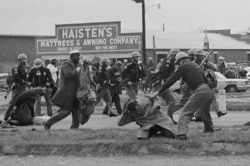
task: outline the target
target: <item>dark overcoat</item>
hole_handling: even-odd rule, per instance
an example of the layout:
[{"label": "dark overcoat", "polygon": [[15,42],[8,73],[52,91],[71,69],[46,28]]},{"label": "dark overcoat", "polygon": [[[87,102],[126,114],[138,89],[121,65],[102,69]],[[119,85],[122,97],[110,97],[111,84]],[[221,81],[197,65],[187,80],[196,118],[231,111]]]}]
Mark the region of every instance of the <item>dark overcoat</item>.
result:
[{"label": "dark overcoat", "polygon": [[55,105],[61,108],[61,109],[70,110],[78,108],[79,104],[78,100],[77,99],[76,94],[78,86],[78,74],[76,70],[76,65],[72,62],[74,61],[69,60],[69,61],[64,62],[62,67],[61,70],[59,85],[58,89],[54,96],[53,95],[52,101]]}]

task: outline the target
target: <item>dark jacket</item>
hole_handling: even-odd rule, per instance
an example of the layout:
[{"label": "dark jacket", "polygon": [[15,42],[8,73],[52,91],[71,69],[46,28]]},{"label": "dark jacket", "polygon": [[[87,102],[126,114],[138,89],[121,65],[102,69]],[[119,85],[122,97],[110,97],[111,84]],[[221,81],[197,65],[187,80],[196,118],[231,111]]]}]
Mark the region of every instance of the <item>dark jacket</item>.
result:
[{"label": "dark jacket", "polygon": [[170,87],[177,81],[178,81],[181,77],[183,81],[187,83],[188,87],[192,90],[195,90],[199,85],[204,84],[205,84],[205,81],[204,74],[198,66],[192,62],[188,61],[185,62],[185,63],[178,67],[177,71],[172,74],[167,80],[163,86],[159,91],[159,93],[163,93],[162,92]]},{"label": "dark jacket", "polygon": [[12,70],[12,74],[14,81],[15,84],[13,88],[20,86],[25,86],[27,81],[27,71],[25,67],[26,66],[21,65],[17,65],[19,66],[13,68]]},{"label": "dark jacket", "polygon": [[[34,91],[33,89],[29,89],[19,95],[9,107],[5,115],[4,119],[5,121],[9,119],[10,116],[12,118],[10,119],[16,120],[18,121],[20,125],[28,125],[33,123],[34,113],[34,108],[35,98]],[[14,112],[13,110],[14,106],[16,106],[16,110]]]},{"label": "dark jacket", "polygon": [[[28,82],[30,82],[32,87],[46,87],[46,83],[49,83],[50,85],[54,84],[54,81],[53,81],[51,73],[49,69],[42,66],[38,68],[32,68],[29,74],[28,78]],[[48,88],[50,88],[49,86]]]},{"label": "dark jacket", "polygon": [[62,67],[61,70],[59,85],[58,89],[54,96],[53,95],[52,101],[55,105],[63,109],[69,110],[76,109],[78,108],[79,104],[79,103],[76,97],[76,94],[78,86],[78,74],[76,70],[76,65],[70,60],[65,62],[64,62]]},{"label": "dark jacket", "polygon": [[139,64],[135,62],[132,62],[128,64],[126,70],[125,68],[123,72],[122,73],[122,77],[124,81],[125,79],[127,83],[128,82],[138,83],[140,80],[141,79],[145,77],[145,73],[143,68],[142,67],[141,68]]},{"label": "dark jacket", "polygon": [[113,96],[113,94],[119,94],[120,92],[120,83],[119,78],[121,77],[120,72],[121,71],[118,71],[113,67],[108,70],[108,75],[110,82],[111,85],[110,90],[111,96]]},{"label": "dark jacket", "polygon": [[100,65],[102,66],[99,66],[98,70],[95,75],[95,83],[98,84],[102,85],[103,87],[106,83],[106,86],[109,82],[109,78],[107,72],[106,66],[104,65]]}]

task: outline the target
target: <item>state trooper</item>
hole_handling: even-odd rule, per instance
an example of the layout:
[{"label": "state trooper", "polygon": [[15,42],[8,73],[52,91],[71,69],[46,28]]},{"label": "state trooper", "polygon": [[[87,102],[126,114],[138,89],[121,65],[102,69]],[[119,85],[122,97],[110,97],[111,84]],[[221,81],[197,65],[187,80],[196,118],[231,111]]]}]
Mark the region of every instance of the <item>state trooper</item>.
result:
[{"label": "state trooper", "polygon": [[95,105],[96,105],[103,99],[106,104],[107,108],[108,106],[108,110],[106,113],[105,110],[104,108],[103,114],[107,114],[111,117],[113,116],[117,116],[117,114],[112,111],[112,99],[109,88],[110,87],[110,83],[107,71],[108,64],[108,60],[105,58],[103,58],[101,62],[101,64],[98,69],[95,75],[95,80],[94,78],[96,85],[96,101]]},{"label": "state trooper", "polygon": [[[156,91],[160,89],[164,84],[165,82],[171,75],[173,73],[175,69],[174,59],[176,55],[176,54],[180,52],[180,50],[178,49],[172,48],[174,49],[171,49],[167,58],[163,63],[160,68],[159,76],[158,81],[159,82],[157,86],[156,86],[154,90]],[[175,103],[176,100],[175,99],[172,93],[169,89],[165,89],[160,95],[166,103],[166,104],[171,105],[169,104]]]},{"label": "state trooper", "polygon": [[213,125],[210,113],[210,105],[212,102],[214,94],[214,91],[206,84],[205,80],[204,75],[196,64],[190,62],[189,57],[186,53],[181,52],[176,55],[175,60],[175,64],[179,66],[175,72],[169,77],[163,86],[160,90],[154,93],[153,97],[155,97],[163,92],[177,81],[182,77],[183,81],[187,83],[188,86],[193,92],[184,106],[181,114],[180,114],[177,131],[177,139],[182,140],[186,140],[187,136],[188,126],[194,114],[197,110],[201,110],[202,114],[202,118],[204,123],[204,132],[213,132]]},{"label": "state trooper", "polygon": [[[52,90],[51,88],[54,81],[53,81],[51,73],[49,69],[43,66],[43,62],[42,59],[36,58],[38,59],[35,59],[33,68],[31,70],[28,76],[28,83],[29,87],[34,87],[32,88],[40,87],[45,89],[45,92],[44,97],[46,102],[47,108],[47,114],[48,116],[52,116],[52,104],[50,99]],[[40,96],[36,98],[36,101],[34,107],[35,116],[41,116],[41,97],[43,96]]]},{"label": "state trooper", "polygon": [[12,69],[12,73],[14,81],[13,85],[12,86],[12,98],[10,102],[10,105],[13,102],[18,95],[25,91],[26,86],[27,82],[27,55],[23,53],[22,53],[17,56],[18,64],[18,65]]},{"label": "state trooper", "polygon": [[189,49],[188,51],[188,55],[190,59],[190,61],[194,61],[195,59],[195,49]]},{"label": "state trooper", "polygon": [[[217,115],[219,117],[223,116],[227,114],[227,112],[223,112],[219,110],[219,107],[216,99],[215,92],[213,98],[212,107],[214,108]],[[195,62],[196,63],[199,65],[200,65],[202,61],[205,57],[205,52],[201,49],[197,49],[194,54],[197,58]],[[205,71],[207,69],[213,70],[213,71],[217,70],[215,68],[210,61],[206,60],[204,64],[202,64],[201,68]],[[199,112],[198,111],[195,115],[195,120],[197,121],[201,121],[201,116]]]},{"label": "state trooper", "polygon": [[[119,95],[121,91],[121,70],[122,62],[121,61],[117,61],[114,66],[109,69],[108,70],[108,75],[110,82],[110,92],[112,99],[112,103],[114,103],[118,114],[121,114],[122,112],[121,104],[120,100],[120,96]],[[104,112],[104,114],[108,114],[108,106],[106,106]]]},{"label": "state trooper", "polygon": [[122,73],[123,83],[126,83],[127,85],[126,90],[128,95],[131,100],[135,100],[138,92],[138,87],[140,82],[145,76],[144,70],[142,69],[138,63],[138,61],[141,56],[141,55],[139,52],[135,51],[131,53],[131,58],[132,62],[128,63],[126,67],[124,69]]}]

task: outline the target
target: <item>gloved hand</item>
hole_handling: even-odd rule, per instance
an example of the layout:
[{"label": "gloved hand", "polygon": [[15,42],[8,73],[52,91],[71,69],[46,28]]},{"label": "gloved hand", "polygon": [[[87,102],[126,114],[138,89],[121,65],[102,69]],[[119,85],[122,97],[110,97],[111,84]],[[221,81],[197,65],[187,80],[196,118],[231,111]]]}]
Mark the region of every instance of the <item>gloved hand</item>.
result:
[{"label": "gloved hand", "polygon": [[130,85],[131,87],[132,83],[131,80],[130,82],[129,80],[128,85]]},{"label": "gloved hand", "polygon": [[78,73],[80,71],[81,67],[77,67],[76,70]]}]

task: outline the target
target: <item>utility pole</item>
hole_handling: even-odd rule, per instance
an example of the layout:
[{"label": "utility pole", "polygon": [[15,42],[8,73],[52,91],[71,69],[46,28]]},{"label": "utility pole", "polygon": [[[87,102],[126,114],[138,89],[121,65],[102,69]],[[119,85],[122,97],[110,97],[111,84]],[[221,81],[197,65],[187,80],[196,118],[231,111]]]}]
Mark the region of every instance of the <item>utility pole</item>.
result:
[{"label": "utility pole", "polygon": [[141,3],[142,7],[142,52],[143,64],[146,65],[146,30],[145,15],[145,0],[132,0],[135,1],[137,3]]},{"label": "utility pole", "polygon": [[145,66],[147,62],[146,55],[146,31],[145,16],[145,0],[141,0],[142,2],[142,43],[143,41],[142,46],[142,52],[143,62]]}]

